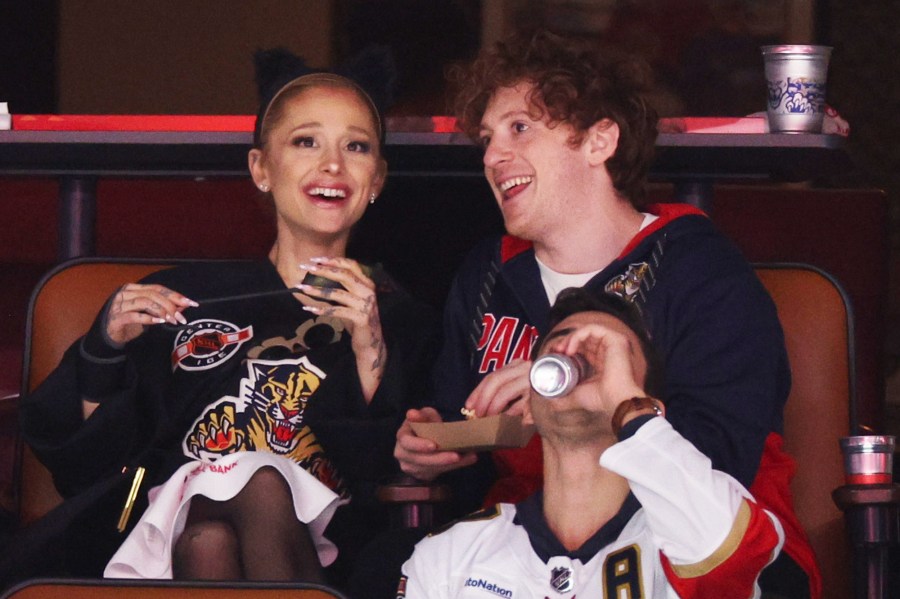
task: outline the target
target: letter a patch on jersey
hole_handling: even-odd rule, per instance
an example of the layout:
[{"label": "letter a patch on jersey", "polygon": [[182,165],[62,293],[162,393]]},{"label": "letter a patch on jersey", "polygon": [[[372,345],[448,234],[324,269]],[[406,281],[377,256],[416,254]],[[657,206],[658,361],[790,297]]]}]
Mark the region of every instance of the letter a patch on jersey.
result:
[{"label": "letter a patch on jersey", "polygon": [[641,571],[640,550],[639,545],[630,545],[607,555],[603,565],[604,591],[606,597],[626,597],[636,599],[642,599],[646,596],[643,587],[643,580]]}]

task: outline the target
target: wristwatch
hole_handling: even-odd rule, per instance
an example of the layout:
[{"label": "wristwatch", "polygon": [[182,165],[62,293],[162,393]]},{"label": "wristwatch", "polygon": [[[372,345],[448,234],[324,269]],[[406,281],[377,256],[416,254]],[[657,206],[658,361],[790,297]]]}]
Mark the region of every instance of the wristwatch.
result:
[{"label": "wristwatch", "polygon": [[613,415],[611,424],[612,432],[618,437],[622,427],[622,422],[625,416],[634,411],[648,409],[652,409],[655,416],[665,416],[665,410],[664,405],[658,400],[654,398],[645,396],[637,396],[621,402],[617,407]]}]

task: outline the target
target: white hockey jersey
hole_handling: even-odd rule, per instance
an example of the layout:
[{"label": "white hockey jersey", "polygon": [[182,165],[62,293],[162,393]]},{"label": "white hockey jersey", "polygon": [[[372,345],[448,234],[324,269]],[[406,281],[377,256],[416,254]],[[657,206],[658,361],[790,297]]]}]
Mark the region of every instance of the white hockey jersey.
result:
[{"label": "white hockey jersey", "polygon": [[477,513],[420,542],[404,567],[397,598],[422,599],[466,598],[553,599],[644,599],[758,597],[756,581],[762,569],[777,556],[783,542],[782,526],[772,514],[760,508],[745,489],[731,477],[712,468],[708,459],[676,432],[666,420],[653,417],[641,425],[633,435],[603,452],[600,465],[628,479],[632,491],[617,515],[576,551],[565,550],[543,520],[541,494],[517,505],[503,504]]}]

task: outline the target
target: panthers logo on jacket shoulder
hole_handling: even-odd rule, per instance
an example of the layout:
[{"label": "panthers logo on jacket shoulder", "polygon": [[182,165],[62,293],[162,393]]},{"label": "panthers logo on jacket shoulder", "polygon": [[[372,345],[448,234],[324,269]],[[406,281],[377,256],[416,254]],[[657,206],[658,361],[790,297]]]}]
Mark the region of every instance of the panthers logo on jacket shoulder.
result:
[{"label": "panthers logo on jacket shoulder", "polygon": [[630,264],[624,273],[609,280],[605,286],[605,292],[609,294],[615,295],[630,302],[633,302],[641,288],[644,279],[650,272],[650,267],[646,262]]}]

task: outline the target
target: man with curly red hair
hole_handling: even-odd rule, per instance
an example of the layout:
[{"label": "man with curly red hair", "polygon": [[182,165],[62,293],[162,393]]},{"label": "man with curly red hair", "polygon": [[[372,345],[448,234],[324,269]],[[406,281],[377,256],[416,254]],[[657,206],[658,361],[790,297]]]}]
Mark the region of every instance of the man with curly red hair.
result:
[{"label": "man with curly red hair", "polygon": [[812,551],[794,514],[788,486],[795,464],[782,450],[783,407],[791,384],[782,330],[773,303],[746,260],[701,211],[683,204],[645,205],[644,186],[655,146],[657,115],[647,101],[647,77],[634,61],[601,50],[596,44],[543,32],[516,36],[485,51],[461,74],[458,113],[462,127],[484,147],[484,173],[501,211],[508,234],[477,246],[462,265],[446,304],[444,345],[437,364],[431,407],[410,411],[399,431],[395,454],[405,472],[421,480],[443,479],[453,484],[461,511],[501,501],[517,503],[542,486],[539,439],[520,450],[501,450],[488,454],[440,451],[432,441],[415,435],[410,422],[458,419],[461,407],[480,415],[521,412],[528,393],[529,358],[534,341],[548,330],[548,311],[562,288],[579,287],[620,295],[638,307],[665,362],[665,401],[673,428],[712,460],[713,467],[733,476],[785,524],[785,550],[759,579],[763,590],[781,597],[819,597],[821,584]]}]

